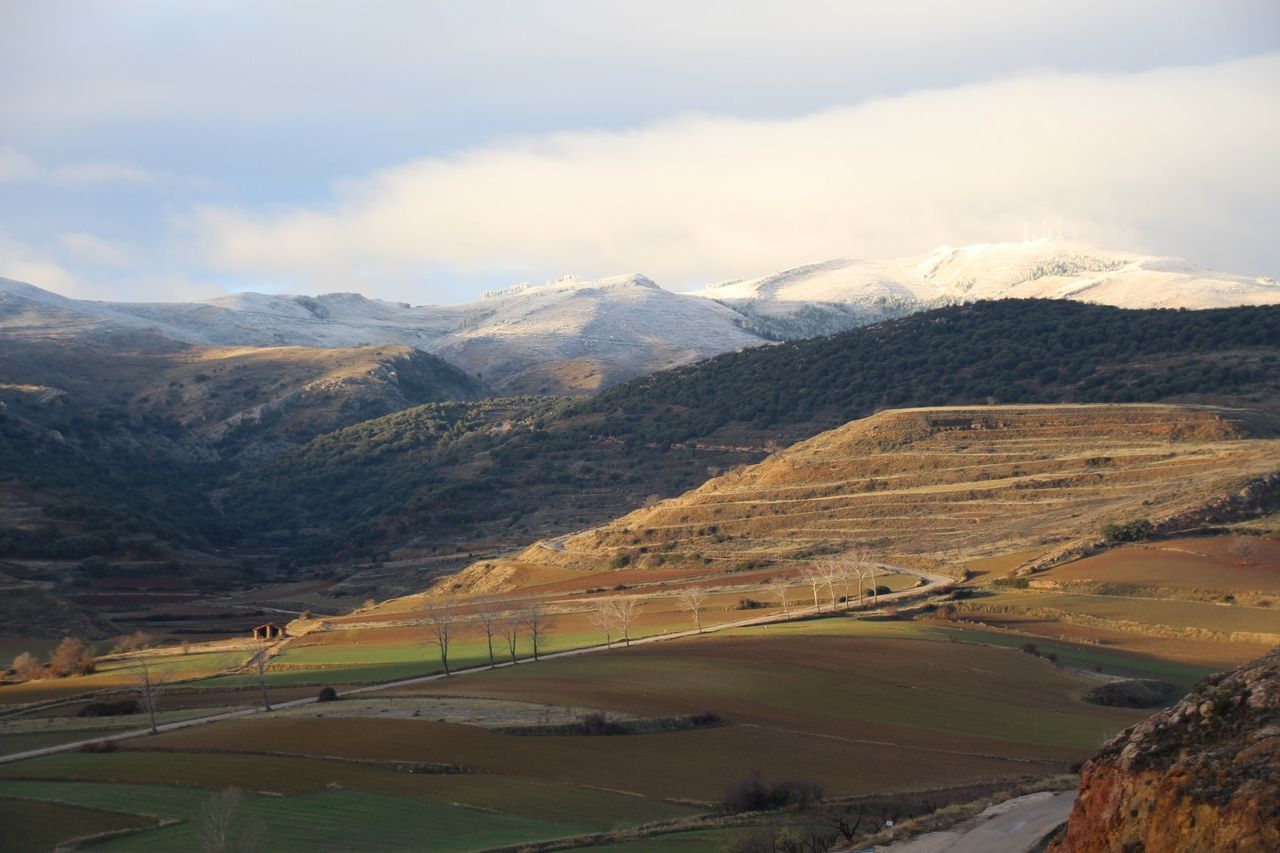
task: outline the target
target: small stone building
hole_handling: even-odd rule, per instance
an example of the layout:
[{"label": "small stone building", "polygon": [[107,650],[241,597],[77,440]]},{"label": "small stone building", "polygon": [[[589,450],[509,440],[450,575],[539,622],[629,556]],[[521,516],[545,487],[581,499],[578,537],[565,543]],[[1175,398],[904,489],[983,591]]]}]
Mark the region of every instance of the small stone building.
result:
[{"label": "small stone building", "polygon": [[253,628],[253,636],[254,640],[275,639],[286,637],[287,633],[284,627],[273,623],[267,623]]}]

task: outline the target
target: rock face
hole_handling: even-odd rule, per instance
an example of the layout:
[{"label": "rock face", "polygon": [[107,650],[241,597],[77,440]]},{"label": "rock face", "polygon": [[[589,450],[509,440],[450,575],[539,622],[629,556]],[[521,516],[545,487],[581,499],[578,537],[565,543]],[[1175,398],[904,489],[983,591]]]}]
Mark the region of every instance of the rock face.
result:
[{"label": "rock face", "polygon": [[1230,673],[1209,676],[1175,706],[1123,731],[1083,767],[1079,797],[1064,835],[1050,849],[1056,853],[1104,851],[1139,853],[1206,851],[1280,851],[1280,650],[1279,646],[1269,654]]}]

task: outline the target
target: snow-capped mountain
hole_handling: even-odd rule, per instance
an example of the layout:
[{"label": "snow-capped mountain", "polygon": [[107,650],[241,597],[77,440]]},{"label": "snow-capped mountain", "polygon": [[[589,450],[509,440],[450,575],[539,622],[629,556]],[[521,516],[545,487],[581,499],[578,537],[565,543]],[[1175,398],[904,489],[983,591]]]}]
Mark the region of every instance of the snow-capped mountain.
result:
[{"label": "snow-capped mountain", "polygon": [[891,261],[829,260],[757,278],[725,282],[690,293],[735,308],[750,319],[754,328],[773,337],[792,338],[826,334],[934,307],[984,299],[1027,298],[1072,299],[1129,308],[1179,307],[1192,309],[1280,303],[1280,284],[1269,278],[1252,278],[1209,271],[1183,260],[1100,250],[1073,241],[1045,240],[937,249],[925,255]]},{"label": "snow-capped mountain", "polygon": [[922,256],[893,261],[831,260],[758,278],[720,283],[692,293],[668,292],[640,274],[586,281],[568,277],[541,286],[518,285],[466,304],[450,306],[410,306],[342,292],[313,297],[245,293],[192,303],[115,303],[70,299],[26,284],[0,279],[0,334],[49,337],[145,330],[174,340],[203,345],[342,347],[391,343],[407,345],[441,356],[503,393],[576,393],[774,339],[791,339],[827,334],[934,307],[984,299],[1019,298],[1067,298],[1131,308],[1164,307],[1204,308],[1280,303],[1280,285],[1272,280],[1212,272],[1181,260],[1099,250],[1068,241],[1038,241],[939,249]]},{"label": "snow-capped mountain", "polygon": [[590,390],[647,373],[766,342],[760,336],[745,330],[742,315],[720,304],[667,291],[641,275],[587,281],[566,278],[543,286],[519,286],[464,305],[415,307],[342,292],[314,297],[243,293],[202,302],[182,303],[113,303],[71,299],[21,283],[0,279],[0,332],[45,336],[94,334],[144,329],[178,341],[204,345],[343,347],[389,343],[405,344],[441,356],[505,393],[559,393]]}]

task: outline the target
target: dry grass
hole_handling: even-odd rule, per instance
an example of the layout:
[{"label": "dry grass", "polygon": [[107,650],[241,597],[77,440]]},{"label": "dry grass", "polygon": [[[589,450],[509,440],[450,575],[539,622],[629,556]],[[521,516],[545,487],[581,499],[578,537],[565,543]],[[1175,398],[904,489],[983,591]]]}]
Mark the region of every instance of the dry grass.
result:
[{"label": "dry grass", "polygon": [[852,423],[792,447],[759,464],[709,481],[691,493],[636,511],[609,524],[521,552],[517,559],[474,565],[454,584],[457,589],[489,592],[572,582],[572,573],[596,578],[611,564],[632,575],[638,567],[659,574],[699,571],[728,572],[805,564],[820,556],[863,544],[882,559],[958,571],[962,562],[1014,552],[1038,552],[1096,538],[1103,524],[1143,517],[1158,521],[1184,515],[1278,467],[1277,441],[1255,437],[1250,427],[1227,411],[1163,406],[1049,406],[891,411]]}]

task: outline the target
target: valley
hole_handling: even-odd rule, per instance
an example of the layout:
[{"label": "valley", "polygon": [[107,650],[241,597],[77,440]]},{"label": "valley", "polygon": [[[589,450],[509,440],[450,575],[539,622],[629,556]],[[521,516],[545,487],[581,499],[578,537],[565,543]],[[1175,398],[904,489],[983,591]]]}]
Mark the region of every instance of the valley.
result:
[{"label": "valley", "polygon": [[[332,348],[197,343],[95,323],[91,334],[22,333],[0,348],[3,386],[6,480],[0,486],[0,606],[6,625],[0,648],[15,663],[0,691],[0,804],[23,802],[66,823],[60,834],[29,826],[30,840],[91,838],[93,849],[169,849],[194,845],[214,790],[237,815],[287,846],[458,849],[720,849],[752,834],[786,832],[805,813],[814,838],[864,840],[885,823],[1070,783],[1072,770],[1101,743],[1214,672],[1253,659],[1280,641],[1280,578],[1275,526],[1280,459],[1279,308],[1132,311],[1061,301],[1022,300],[951,306],[818,339],[759,346],[614,385],[590,397],[496,396],[490,379],[403,344]],[[581,371],[578,355],[563,353],[556,370]],[[64,653],[64,634],[89,641]]]}]

